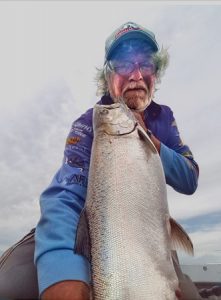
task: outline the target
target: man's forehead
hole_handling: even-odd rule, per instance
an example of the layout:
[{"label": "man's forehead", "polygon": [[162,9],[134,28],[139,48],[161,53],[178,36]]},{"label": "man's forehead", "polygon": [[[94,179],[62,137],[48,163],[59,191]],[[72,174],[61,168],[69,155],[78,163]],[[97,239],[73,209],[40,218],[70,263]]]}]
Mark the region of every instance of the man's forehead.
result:
[{"label": "man's forehead", "polygon": [[140,57],[145,58],[151,57],[153,53],[148,43],[143,40],[137,39],[132,39],[134,40],[130,40],[122,42],[115,50],[111,58],[111,59],[122,60],[132,59]]},{"label": "man's forehead", "polygon": [[153,58],[152,53],[143,51],[141,50],[135,50],[133,51],[121,51],[117,52],[115,56],[111,59],[113,60],[120,61],[127,61],[142,62],[148,60],[152,60]]}]

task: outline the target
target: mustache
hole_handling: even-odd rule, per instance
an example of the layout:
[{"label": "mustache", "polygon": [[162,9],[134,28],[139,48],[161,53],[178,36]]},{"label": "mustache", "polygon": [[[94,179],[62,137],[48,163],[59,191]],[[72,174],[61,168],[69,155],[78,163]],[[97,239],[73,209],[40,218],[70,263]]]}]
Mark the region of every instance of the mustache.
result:
[{"label": "mustache", "polygon": [[128,84],[124,87],[122,93],[123,91],[123,94],[128,91],[132,90],[141,89],[145,91],[146,92],[148,92],[148,90],[145,84],[133,82],[132,82]]}]

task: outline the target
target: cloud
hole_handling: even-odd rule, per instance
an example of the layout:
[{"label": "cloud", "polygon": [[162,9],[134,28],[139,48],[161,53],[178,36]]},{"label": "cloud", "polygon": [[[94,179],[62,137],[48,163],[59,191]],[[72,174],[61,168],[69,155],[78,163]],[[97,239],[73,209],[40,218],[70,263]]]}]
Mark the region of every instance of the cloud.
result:
[{"label": "cloud", "polygon": [[215,263],[220,263],[221,259],[221,248],[220,244],[221,236],[221,221],[220,223],[221,210],[215,212],[209,213],[195,217],[183,220],[182,224],[185,229],[189,234],[192,240],[194,247],[194,253],[195,251],[194,257],[182,256],[181,254],[181,261],[191,264],[192,263],[196,264]]},{"label": "cloud", "polygon": [[56,82],[51,86],[47,86],[40,92],[31,99],[27,100],[20,109],[17,109],[17,115],[2,117],[1,122],[1,151],[2,155],[0,160],[1,194],[0,229],[4,233],[4,237],[0,241],[0,252],[35,226],[39,218],[39,195],[47,186],[62,162],[65,139],[71,127],[71,123],[79,114],[78,105],[75,104],[70,90],[64,82]]},{"label": "cloud", "polygon": [[[69,131],[72,121],[96,101],[94,82],[95,66],[102,66],[104,54],[104,43],[109,33],[122,23],[131,20],[148,27],[155,32],[159,43],[169,47],[171,58],[170,65],[156,94],[156,101],[172,107],[183,139],[190,147],[200,167],[199,188],[193,196],[180,195],[168,187],[168,197],[171,215],[187,226],[194,238],[194,243],[201,260],[216,258],[218,254],[215,250],[220,239],[219,224],[207,223],[213,213],[221,211],[220,190],[221,173],[220,168],[221,143],[219,137],[221,127],[220,116],[221,112],[220,91],[220,62],[221,44],[219,28],[221,28],[221,5],[156,5],[141,1],[135,3],[130,1],[101,3],[95,1],[87,2],[88,10],[85,11],[85,4],[66,2],[61,4],[53,1],[46,6],[39,2],[34,7],[27,3],[22,7],[18,4],[1,4],[0,32],[2,39],[0,79],[2,83],[0,109],[1,107],[0,130],[1,139],[0,150],[1,201],[0,222],[0,251],[9,246],[33,227],[39,218],[38,196],[48,184],[61,162],[65,139]],[[193,229],[200,216],[203,225]],[[139,16],[134,17],[134,11],[139,6]],[[115,15],[116,9],[123,13]],[[87,25],[81,19],[87,20]],[[192,225],[188,220],[193,219]],[[205,249],[204,253],[199,249]]]},{"label": "cloud", "polygon": [[207,213],[211,213],[221,211],[219,182],[215,182],[212,188],[204,189],[199,187],[199,190],[195,192],[195,195],[188,196],[184,195],[178,195],[173,191],[169,190],[168,196],[170,211],[171,215],[179,219],[183,220],[194,217],[197,217],[201,215],[205,215]]},{"label": "cloud", "polygon": [[202,226],[202,228],[190,234],[194,247],[194,253],[195,251],[194,257],[192,257],[188,256],[183,253],[179,253],[180,261],[183,264],[197,264],[216,263],[220,263],[221,259],[221,249],[220,245],[221,237],[221,224],[219,221],[219,223],[211,225],[206,226]]}]

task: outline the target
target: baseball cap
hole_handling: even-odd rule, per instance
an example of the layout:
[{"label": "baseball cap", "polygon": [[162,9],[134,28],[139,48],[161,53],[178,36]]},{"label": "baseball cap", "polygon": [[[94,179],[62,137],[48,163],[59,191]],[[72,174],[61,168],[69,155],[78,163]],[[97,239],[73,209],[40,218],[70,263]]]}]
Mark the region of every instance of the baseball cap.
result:
[{"label": "baseball cap", "polygon": [[122,25],[118,28],[106,39],[105,46],[105,60],[109,60],[113,52],[119,44],[123,41],[130,39],[143,39],[147,41],[152,48],[154,52],[157,52],[159,49],[154,33],[139,25],[133,22],[127,22]]}]

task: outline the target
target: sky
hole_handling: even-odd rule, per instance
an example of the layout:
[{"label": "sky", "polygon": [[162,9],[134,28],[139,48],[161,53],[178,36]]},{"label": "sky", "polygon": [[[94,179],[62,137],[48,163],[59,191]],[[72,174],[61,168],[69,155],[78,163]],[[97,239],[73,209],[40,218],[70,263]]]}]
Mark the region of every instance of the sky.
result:
[{"label": "sky", "polygon": [[0,1],[0,34],[1,38],[0,57],[0,134],[1,138],[0,151],[0,254],[35,226],[40,216],[39,205],[39,195],[47,187],[62,161],[65,140],[73,121],[88,108],[93,106],[97,100],[95,79],[96,67],[101,67],[104,59],[104,40],[121,24],[128,21],[135,21],[154,32],[159,45],[168,48],[170,56],[170,64],[155,95],[155,101],[161,104],[169,105],[173,110],[183,141],[189,145],[200,168],[199,186],[195,194],[190,196],[179,194],[168,186],[168,200],[171,215],[182,224],[192,239],[195,250],[195,257],[190,257],[180,252],[181,263],[189,264],[221,263],[221,146],[220,136],[221,124],[220,80],[221,52],[220,30],[221,26],[221,6],[218,2],[160,1],[153,2],[145,1],[112,1],[108,2],[94,1],[23,1]]}]

